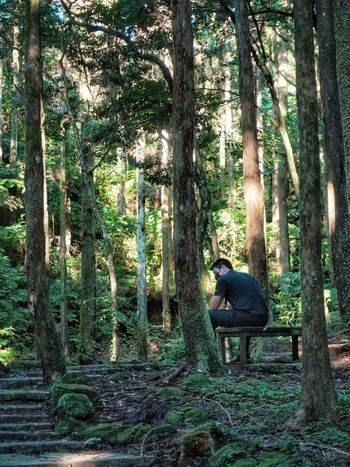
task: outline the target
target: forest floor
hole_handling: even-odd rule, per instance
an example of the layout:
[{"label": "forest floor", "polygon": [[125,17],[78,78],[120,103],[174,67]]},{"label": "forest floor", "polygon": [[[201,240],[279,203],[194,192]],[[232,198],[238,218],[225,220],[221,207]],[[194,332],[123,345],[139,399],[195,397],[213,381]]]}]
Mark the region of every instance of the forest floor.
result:
[{"label": "forest floor", "polygon": [[157,346],[154,346],[150,364],[143,364],[130,362],[96,366],[81,373],[77,367],[68,374],[72,382],[79,384],[89,384],[97,395],[95,414],[86,422],[68,421],[64,435],[68,434],[81,445],[82,450],[130,454],[141,460],[145,466],[169,467],[173,466],[246,467],[331,466],[344,467],[350,465],[350,334],[329,334],[329,346],[334,380],[338,394],[336,417],[333,423],[322,422],[312,423],[293,430],[286,427],[286,422],[296,413],[301,389],[301,363],[291,361],[290,344],[286,338],[277,339],[263,338],[254,345],[253,363],[243,367],[238,363],[230,365],[230,374],[222,376],[212,376],[192,371],[184,364],[166,364],[156,360]]},{"label": "forest floor", "polygon": [[339,398],[334,424],[323,422],[312,423],[296,430],[287,429],[285,423],[296,413],[301,387],[301,364],[289,362],[290,344],[285,340],[263,339],[263,348],[257,351],[259,362],[242,367],[238,364],[231,365],[231,376],[209,377],[203,374],[191,373],[185,365],[165,366],[155,364],[143,365],[116,365],[116,372],[111,375],[104,375],[93,383],[100,395],[101,409],[97,411],[94,420],[97,435],[91,428],[90,436],[94,437],[98,447],[103,447],[104,429],[105,424],[120,424],[124,427],[128,427],[130,436],[116,438],[117,443],[126,444],[129,452],[150,458],[149,465],[162,466],[260,466],[350,466],[350,336],[339,334],[329,337],[329,343],[334,379]]}]

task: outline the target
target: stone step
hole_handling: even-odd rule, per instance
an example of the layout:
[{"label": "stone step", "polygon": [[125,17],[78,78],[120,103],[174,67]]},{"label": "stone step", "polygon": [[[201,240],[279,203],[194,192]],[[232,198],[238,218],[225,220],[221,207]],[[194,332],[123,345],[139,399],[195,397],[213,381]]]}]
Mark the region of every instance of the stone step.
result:
[{"label": "stone step", "polygon": [[2,424],[13,423],[23,422],[34,423],[46,422],[50,419],[46,413],[38,413],[34,414],[26,413],[14,414],[16,413],[11,413],[3,414],[1,411],[0,419],[0,423]]},{"label": "stone step", "polygon": [[32,441],[60,439],[60,434],[50,430],[42,431],[19,431],[0,431],[0,440],[5,441]]},{"label": "stone step", "polygon": [[35,403],[31,404],[27,402],[21,403],[12,404],[10,403],[0,403],[0,414],[7,413],[22,414],[26,414],[26,413],[30,414],[41,413],[43,412],[43,407],[41,404],[37,404]]},{"label": "stone step", "polygon": [[14,377],[2,378],[0,380],[0,388],[4,389],[7,388],[22,388],[27,386],[44,388],[45,387],[41,376],[29,377],[20,376],[22,377],[15,376]]},{"label": "stone step", "polygon": [[10,416],[11,420],[7,423],[0,423],[0,432],[7,431],[25,431],[32,432],[52,430],[54,428],[54,424],[49,422],[36,422],[30,421],[32,422],[19,421],[21,422],[15,421]]},{"label": "stone step", "polygon": [[60,439],[58,440],[50,440],[28,441],[0,442],[0,454],[10,453],[23,454],[36,454],[47,451],[75,451],[79,450],[83,448],[82,442],[68,440],[66,439]]},{"label": "stone step", "polygon": [[87,452],[69,453],[67,452],[45,453],[35,456],[12,454],[0,455],[0,467],[22,467],[26,466],[35,467],[100,467],[113,467],[124,466],[124,467],[140,465],[149,465],[151,459],[148,457],[135,456],[125,453],[114,453],[106,451],[104,452],[100,451],[96,452],[89,451]]},{"label": "stone step", "polygon": [[0,391],[0,402],[9,401],[43,401],[47,399],[49,395],[49,391],[37,390],[8,390],[4,389]]}]

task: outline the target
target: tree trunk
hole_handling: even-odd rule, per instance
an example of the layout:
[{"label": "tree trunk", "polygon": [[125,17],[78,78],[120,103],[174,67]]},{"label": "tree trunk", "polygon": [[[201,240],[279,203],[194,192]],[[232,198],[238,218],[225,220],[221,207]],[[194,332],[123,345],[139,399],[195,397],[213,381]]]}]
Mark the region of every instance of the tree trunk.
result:
[{"label": "tree trunk", "polygon": [[26,0],[25,33],[26,46],[25,67],[25,79],[26,111],[25,115],[26,133],[25,141],[26,149],[25,184],[26,234],[26,264],[28,299],[28,305],[33,321],[37,351],[42,364],[44,378],[48,383],[65,372],[65,362],[59,338],[56,331],[54,319],[50,309],[49,289],[47,282],[45,258],[44,207],[44,176],[42,130],[42,95],[43,89],[42,76],[41,51],[40,0]]},{"label": "tree trunk", "polygon": [[93,157],[91,144],[86,140],[87,136],[82,128],[82,150],[81,173],[81,241],[82,245],[81,250],[81,295],[80,326],[78,356],[79,363],[84,364],[88,364],[94,362],[95,317],[96,283],[95,236],[95,215],[93,202],[92,198],[95,194],[93,175]]},{"label": "tree trunk", "polygon": [[[289,238],[288,215],[289,178],[287,155],[281,151],[277,169],[278,209],[278,233],[279,241],[278,254],[279,270],[280,276],[290,271],[290,245]],[[288,85],[284,75],[287,64],[286,49],[286,43],[276,35],[275,38],[275,58],[276,74],[275,85],[278,98],[281,116],[285,121],[287,113],[287,99]]]},{"label": "tree trunk", "polygon": [[282,111],[278,97],[274,85],[272,76],[269,70],[264,62],[261,62],[253,46],[251,49],[254,56],[256,62],[264,76],[272,99],[276,127],[280,133],[285,149],[287,157],[289,169],[295,192],[298,197],[299,195],[299,179],[295,162],[294,157],[293,151],[290,140],[286,124],[286,115]]},{"label": "tree trunk", "polygon": [[19,26],[14,24],[13,31],[13,38],[12,61],[12,71],[13,79],[11,97],[11,131],[10,150],[10,154],[9,161],[11,167],[15,167],[17,160],[17,150],[18,128],[18,104],[19,64]]},{"label": "tree trunk", "polygon": [[248,10],[246,0],[236,0],[236,29],[239,66],[239,88],[241,108],[241,125],[243,140],[243,156],[244,192],[246,205],[247,227],[247,246],[249,271],[260,283],[266,299],[268,302],[268,286],[264,226],[264,203],[263,190],[260,179],[259,168],[256,123],[255,92],[255,84],[250,51],[251,49],[249,30]]},{"label": "tree trunk", "polygon": [[333,0],[334,10],[334,17],[336,44],[336,54],[337,76],[341,115],[343,133],[345,157],[345,164],[347,177],[348,203],[348,208],[350,205],[350,108],[349,104],[350,100],[350,82],[349,78],[350,74],[350,2],[347,0]]},{"label": "tree trunk", "polygon": [[125,185],[124,176],[126,163],[125,165],[125,159],[121,152],[122,151],[117,150],[117,165],[118,175],[123,178],[117,186],[116,195],[117,207],[117,211],[119,215],[125,215],[126,213],[126,204],[127,206],[125,191]]},{"label": "tree trunk", "polygon": [[290,246],[289,237],[288,214],[289,179],[288,163],[283,153],[278,163],[278,196],[279,226],[278,230],[279,234],[279,247],[278,252],[279,270],[280,276],[290,271]]},{"label": "tree trunk", "polygon": [[204,252],[205,244],[208,245],[212,262],[220,257],[220,252],[217,234],[212,211],[211,194],[208,185],[205,171],[200,153],[197,146],[195,152],[196,154],[196,172],[195,179],[199,192],[199,213],[197,221],[198,247],[198,255],[199,267],[202,274],[205,269]]},{"label": "tree trunk", "polygon": [[[145,232],[145,190],[143,168],[139,167],[137,169],[137,249],[138,253],[137,276],[137,312],[138,334],[138,349],[139,357],[145,361],[148,359],[148,326],[147,307],[146,284],[146,255]],[[142,135],[137,154],[137,161],[139,164],[143,163],[145,150],[145,135]]]},{"label": "tree trunk", "polygon": [[332,0],[316,0],[317,14],[319,50],[320,76],[323,120],[325,132],[324,139],[328,183],[332,185],[334,191],[335,213],[334,221],[330,224],[331,250],[340,310],[342,316],[346,322],[350,322],[350,255],[343,252],[350,252],[350,219],[347,198],[345,164],[342,127],[338,124],[341,120],[336,71],[336,51],[334,29]]},{"label": "tree trunk", "polygon": [[65,359],[67,360],[69,356],[68,337],[67,303],[67,277],[66,254],[66,159],[66,151],[65,132],[63,128],[62,133],[62,138],[60,160],[60,276],[61,280],[60,289],[61,293],[60,300],[60,313],[61,335],[61,340]]},{"label": "tree trunk", "polygon": [[321,212],[320,201],[320,164],[319,157],[317,103],[313,35],[313,0],[295,0],[294,5],[295,29],[297,96],[299,136],[300,168],[300,239],[301,261],[301,287],[303,342],[303,364],[302,391],[299,409],[297,413],[295,422],[299,424],[305,421],[316,420],[323,418],[329,420],[333,419],[333,410],[336,397],[331,371],[326,334],[326,328],[324,307],[320,225]]},{"label": "tree trunk", "polygon": [[217,352],[208,314],[205,309],[199,278],[199,271],[197,260],[196,210],[195,205],[193,156],[194,142],[194,70],[193,41],[191,21],[191,2],[187,0],[172,0],[172,10],[174,49],[173,121],[174,127],[173,168],[174,206],[174,247],[176,286],[179,308],[183,328],[187,363],[198,369],[204,369],[214,372],[222,371],[222,365]]},{"label": "tree trunk", "polygon": [[[170,332],[171,328],[170,299],[170,265],[171,235],[171,227],[169,215],[169,187],[165,185],[162,185],[161,190],[161,203],[162,225],[162,302],[162,318],[163,328],[165,332]],[[161,135],[162,137],[162,166],[167,167],[169,160],[169,131],[163,130]]]}]

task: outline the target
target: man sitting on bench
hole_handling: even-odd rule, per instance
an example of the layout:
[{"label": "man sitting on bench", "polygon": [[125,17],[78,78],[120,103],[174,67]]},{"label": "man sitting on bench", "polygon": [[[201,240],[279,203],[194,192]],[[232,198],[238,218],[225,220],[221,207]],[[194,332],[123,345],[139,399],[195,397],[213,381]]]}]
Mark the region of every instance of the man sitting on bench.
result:
[{"label": "man sitting on bench", "polygon": [[[211,268],[217,281],[216,284],[215,292],[210,301],[210,306],[209,315],[214,330],[219,327],[266,326],[268,319],[268,309],[266,304],[259,284],[254,277],[246,273],[235,271],[230,261],[224,258],[219,258],[212,264]],[[231,308],[227,309],[219,308],[223,300],[230,303]],[[247,355],[249,355],[249,338],[247,338]]]}]

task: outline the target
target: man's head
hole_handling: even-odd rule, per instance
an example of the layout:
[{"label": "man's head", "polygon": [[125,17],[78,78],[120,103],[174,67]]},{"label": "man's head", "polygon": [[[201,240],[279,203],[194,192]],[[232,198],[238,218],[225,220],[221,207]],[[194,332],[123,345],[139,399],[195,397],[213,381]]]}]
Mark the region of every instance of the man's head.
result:
[{"label": "man's head", "polygon": [[221,276],[227,273],[228,271],[233,269],[232,263],[227,259],[223,258],[219,258],[211,265],[211,269],[214,273],[216,279]]}]

